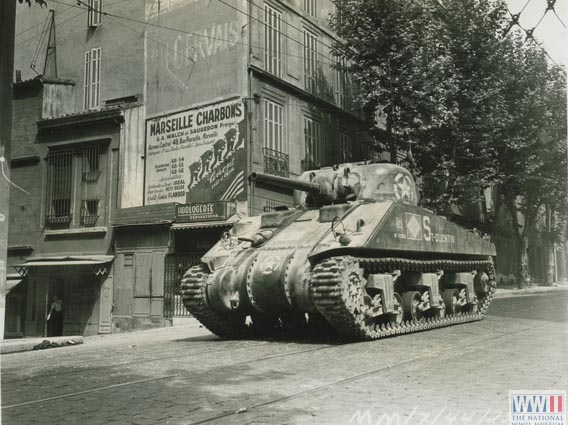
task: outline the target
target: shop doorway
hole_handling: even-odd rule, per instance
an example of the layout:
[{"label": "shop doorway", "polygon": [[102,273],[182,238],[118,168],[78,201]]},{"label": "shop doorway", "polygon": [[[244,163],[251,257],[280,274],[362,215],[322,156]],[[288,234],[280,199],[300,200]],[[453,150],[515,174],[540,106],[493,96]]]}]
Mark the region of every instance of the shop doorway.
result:
[{"label": "shop doorway", "polygon": [[172,254],[166,256],[164,287],[164,318],[183,317],[191,317],[190,313],[185,308],[181,299],[180,286],[181,280],[185,272],[191,267],[198,264],[203,253],[196,253],[192,254]]},{"label": "shop doorway", "polygon": [[46,303],[45,307],[46,315],[45,330],[44,334],[49,337],[63,336],[63,321],[65,305],[64,292],[64,279],[56,278],[50,279],[46,293]]}]

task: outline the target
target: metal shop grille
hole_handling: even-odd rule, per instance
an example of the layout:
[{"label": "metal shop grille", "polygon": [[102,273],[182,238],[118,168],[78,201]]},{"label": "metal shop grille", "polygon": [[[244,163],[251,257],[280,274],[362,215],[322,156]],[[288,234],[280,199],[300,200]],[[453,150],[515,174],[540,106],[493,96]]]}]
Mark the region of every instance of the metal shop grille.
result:
[{"label": "metal shop grille", "polygon": [[195,265],[199,264],[202,253],[198,254],[172,254],[166,256],[165,265],[164,298],[164,318],[183,317],[191,317],[191,314],[185,308],[182,301],[180,291],[180,285],[182,277],[186,270]]}]

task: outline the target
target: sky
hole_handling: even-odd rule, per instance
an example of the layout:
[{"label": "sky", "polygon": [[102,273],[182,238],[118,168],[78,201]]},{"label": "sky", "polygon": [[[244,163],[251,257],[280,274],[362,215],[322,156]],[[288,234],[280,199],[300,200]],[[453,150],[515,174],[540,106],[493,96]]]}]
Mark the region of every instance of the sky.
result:
[{"label": "sky", "polygon": [[511,13],[515,14],[523,10],[521,14],[520,21],[521,26],[525,29],[530,29],[538,25],[533,35],[543,46],[553,60],[560,65],[564,65],[566,70],[568,67],[568,31],[563,25],[560,20],[568,26],[568,0],[556,0],[554,7],[560,19],[551,11],[548,11],[540,23],[538,23],[547,8],[548,2],[554,0],[507,0],[508,6]]}]

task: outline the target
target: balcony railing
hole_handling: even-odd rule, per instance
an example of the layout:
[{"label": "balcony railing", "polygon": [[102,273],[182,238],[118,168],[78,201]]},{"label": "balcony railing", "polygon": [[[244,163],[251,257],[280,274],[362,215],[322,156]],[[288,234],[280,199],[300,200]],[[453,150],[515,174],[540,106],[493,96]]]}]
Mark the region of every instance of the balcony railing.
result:
[{"label": "balcony railing", "polygon": [[69,224],[72,220],[72,216],[71,214],[59,215],[55,215],[51,214],[46,216],[46,226],[54,228],[52,227],[68,226]]},{"label": "balcony railing", "polygon": [[267,148],[263,148],[264,162],[264,172],[268,174],[276,175],[278,176],[289,177],[289,155],[284,153]]}]

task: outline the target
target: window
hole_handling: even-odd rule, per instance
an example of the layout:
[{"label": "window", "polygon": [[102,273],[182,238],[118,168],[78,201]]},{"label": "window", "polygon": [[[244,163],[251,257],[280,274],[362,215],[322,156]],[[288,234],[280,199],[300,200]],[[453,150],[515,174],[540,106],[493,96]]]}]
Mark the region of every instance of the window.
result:
[{"label": "window", "polygon": [[304,30],[304,67],[305,89],[312,93],[316,93],[317,89],[317,76],[318,68],[317,45],[318,41],[317,36],[308,30]]},{"label": "window", "polygon": [[336,64],[335,77],[335,95],[336,105],[346,110],[350,110],[352,105],[351,98],[351,81],[347,69],[346,70],[347,65],[345,59],[342,58],[337,60]]},{"label": "window", "polygon": [[304,0],[304,10],[311,16],[315,18],[317,18],[317,10],[318,12],[317,5],[317,0]]},{"label": "window", "polygon": [[279,152],[286,153],[287,149],[284,145],[283,138],[283,108],[280,104],[264,99],[264,147]]},{"label": "window", "polygon": [[82,198],[81,203],[80,220],[81,224],[86,226],[91,225],[95,225],[99,217],[99,200],[97,197],[97,183],[101,172],[99,167],[100,163],[99,145],[84,147],[82,150],[82,165],[81,194]]},{"label": "window", "polygon": [[283,106],[270,100],[264,99],[264,147],[263,149],[265,172],[272,174],[288,177],[289,173],[289,158],[287,154],[287,147],[283,138]]},{"label": "window", "polygon": [[280,12],[266,4],[265,6],[264,12],[265,34],[265,67],[267,71],[279,77],[281,76],[281,70],[282,54],[281,50],[282,46],[282,40],[281,25],[282,21]]},{"label": "window", "polygon": [[339,132],[337,136],[337,154],[336,159],[338,163],[343,163],[348,162],[352,160],[352,146],[350,137],[346,133]]},{"label": "window", "polygon": [[304,167],[305,170],[318,168],[322,165],[321,158],[321,129],[320,122],[312,119],[308,117],[304,117],[305,152]]},{"label": "window", "polygon": [[[51,228],[67,228],[77,226],[93,226],[98,223],[100,216],[101,204],[106,192],[104,182],[101,178],[101,146],[97,144],[70,149],[50,148],[47,158],[47,186],[46,225]],[[74,218],[78,216],[78,221]]]},{"label": "window", "polygon": [[95,48],[85,52],[84,90],[84,109],[86,110],[100,108],[100,80],[101,58],[101,48]]},{"label": "window", "polygon": [[87,13],[88,21],[88,27],[93,28],[99,26],[102,22],[102,0],[88,0],[88,15]]},{"label": "window", "polygon": [[73,151],[68,149],[50,151],[47,157],[47,192],[47,222],[51,225],[66,225],[70,223],[72,219],[71,203],[72,189],[72,167]]}]

